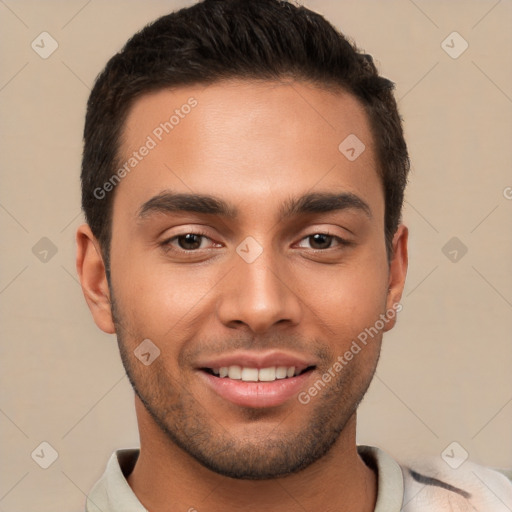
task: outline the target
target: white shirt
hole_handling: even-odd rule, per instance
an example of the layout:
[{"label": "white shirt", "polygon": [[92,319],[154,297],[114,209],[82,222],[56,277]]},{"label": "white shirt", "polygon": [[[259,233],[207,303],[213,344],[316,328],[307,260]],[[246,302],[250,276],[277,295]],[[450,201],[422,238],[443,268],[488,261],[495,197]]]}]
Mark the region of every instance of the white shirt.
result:
[{"label": "white shirt", "polygon": [[[377,473],[378,487],[377,499],[374,512],[470,512],[512,512],[512,481],[500,472],[466,461],[456,469],[452,469],[440,457],[423,460],[408,464],[400,464],[379,448],[366,446],[358,446],[358,452],[368,466]],[[104,474],[94,486],[86,500],[86,512],[147,512],[130,487],[126,479],[133,469],[139,454],[139,449],[128,449],[115,451],[109,460]]]}]

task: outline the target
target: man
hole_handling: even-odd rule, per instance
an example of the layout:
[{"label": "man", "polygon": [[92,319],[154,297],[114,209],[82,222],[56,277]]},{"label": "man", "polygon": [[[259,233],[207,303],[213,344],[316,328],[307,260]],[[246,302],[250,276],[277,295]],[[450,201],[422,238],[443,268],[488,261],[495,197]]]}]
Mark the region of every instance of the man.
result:
[{"label": "man", "polygon": [[379,76],[370,56],[361,53],[316,12],[278,0],[208,0],[159,19],[134,36],[98,77],[88,103],[82,173],[83,206],[87,222],[77,230],[77,267],[86,300],[98,327],[108,333],[116,333],[122,360],[134,390],[141,450],[119,450],[112,455],[104,475],[88,496],[86,511],[319,511],[384,512],[440,510],[510,511],[512,494],[510,482],[497,472],[468,463],[457,473],[426,461],[409,469],[375,447],[356,446],[356,411],[375,373],[383,333],[394,327],[407,271],[407,229],[401,222],[401,207],[410,163],[390,80]]}]

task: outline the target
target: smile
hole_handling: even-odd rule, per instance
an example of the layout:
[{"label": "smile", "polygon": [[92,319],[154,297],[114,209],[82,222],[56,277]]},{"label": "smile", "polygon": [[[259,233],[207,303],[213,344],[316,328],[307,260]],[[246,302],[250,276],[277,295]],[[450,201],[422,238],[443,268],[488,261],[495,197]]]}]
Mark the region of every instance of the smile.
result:
[{"label": "smile", "polygon": [[263,368],[244,367],[237,365],[231,365],[218,368],[203,368],[204,371],[220,378],[226,378],[234,380],[240,380],[246,382],[271,382],[282,379],[287,379],[298,376],[314,368],[313,365],[304,369],[293,366],[274,366]]},{"label": "smile", "polygon": [[198,374],[205,384],[217,397],[237,406],[253,408],[263,408],[274,407],[284,404],[302,391],[308,388],[308,382],[316,366],[310,366],[303,368],[292,366],[274,366],[259,368],[236,365],[232,365],[215,368],[200,368]]}]

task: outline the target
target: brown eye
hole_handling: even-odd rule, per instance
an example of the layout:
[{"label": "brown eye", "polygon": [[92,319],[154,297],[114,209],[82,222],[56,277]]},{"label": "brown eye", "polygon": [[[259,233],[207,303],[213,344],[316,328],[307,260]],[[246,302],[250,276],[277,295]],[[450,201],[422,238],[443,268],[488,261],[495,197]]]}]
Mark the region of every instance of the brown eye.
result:
[{"label": "brown eye", "polygon": [[334,238],[332,235],[322,234],[324,233],[320,233],[313,235],[309,236],[310,244],[313,249],[325,249],[329,248]]},{"label": "brown eye", "polygon": [[212,240],[205,234],[198,232],[196,233],[190,232],[177,235],[165,241],[160,245],[167,251],[182,252],[194,252],[200,249],[205,249],[208,244],[202,244],[203,240],[207,242]]},{"label": "brown eye", "polygon": [[184,250],[194,250],[200,248],[203,236],[196,234],[192,233],[188,233],[184,235],[180,235],[175,238],[178,242],[179,247]]},{"label": "brown eye", "polygon": [[[338,246],[345,246],[351,243],[337,236],[326,233],[316,233],[306,237],[301,240],[301,245],[305,239],[309,242],[309,248],[315,250],[320,250],[320,251],[334,248]],[[331,244],[336,241],[336,244]],[[304,244],[300,246],[305,247]]]}]

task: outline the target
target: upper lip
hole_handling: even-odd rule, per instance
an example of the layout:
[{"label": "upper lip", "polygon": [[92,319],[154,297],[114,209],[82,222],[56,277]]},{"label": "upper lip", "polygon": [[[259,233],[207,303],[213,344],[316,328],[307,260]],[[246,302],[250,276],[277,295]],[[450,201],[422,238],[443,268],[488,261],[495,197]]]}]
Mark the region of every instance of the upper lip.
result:
[{"label": "upper lip", "polygon": [[293,366],[298,371],[302,371],[311,366],[316,366],[314,361],[297,355],[280,351],[258,352],[241,351],[224,355],[203,361],[198,364],[198,368],[218,368],[236,365],[243,367],[256,368],[260,369],[263,368],[284,366],[289,367]]}]

